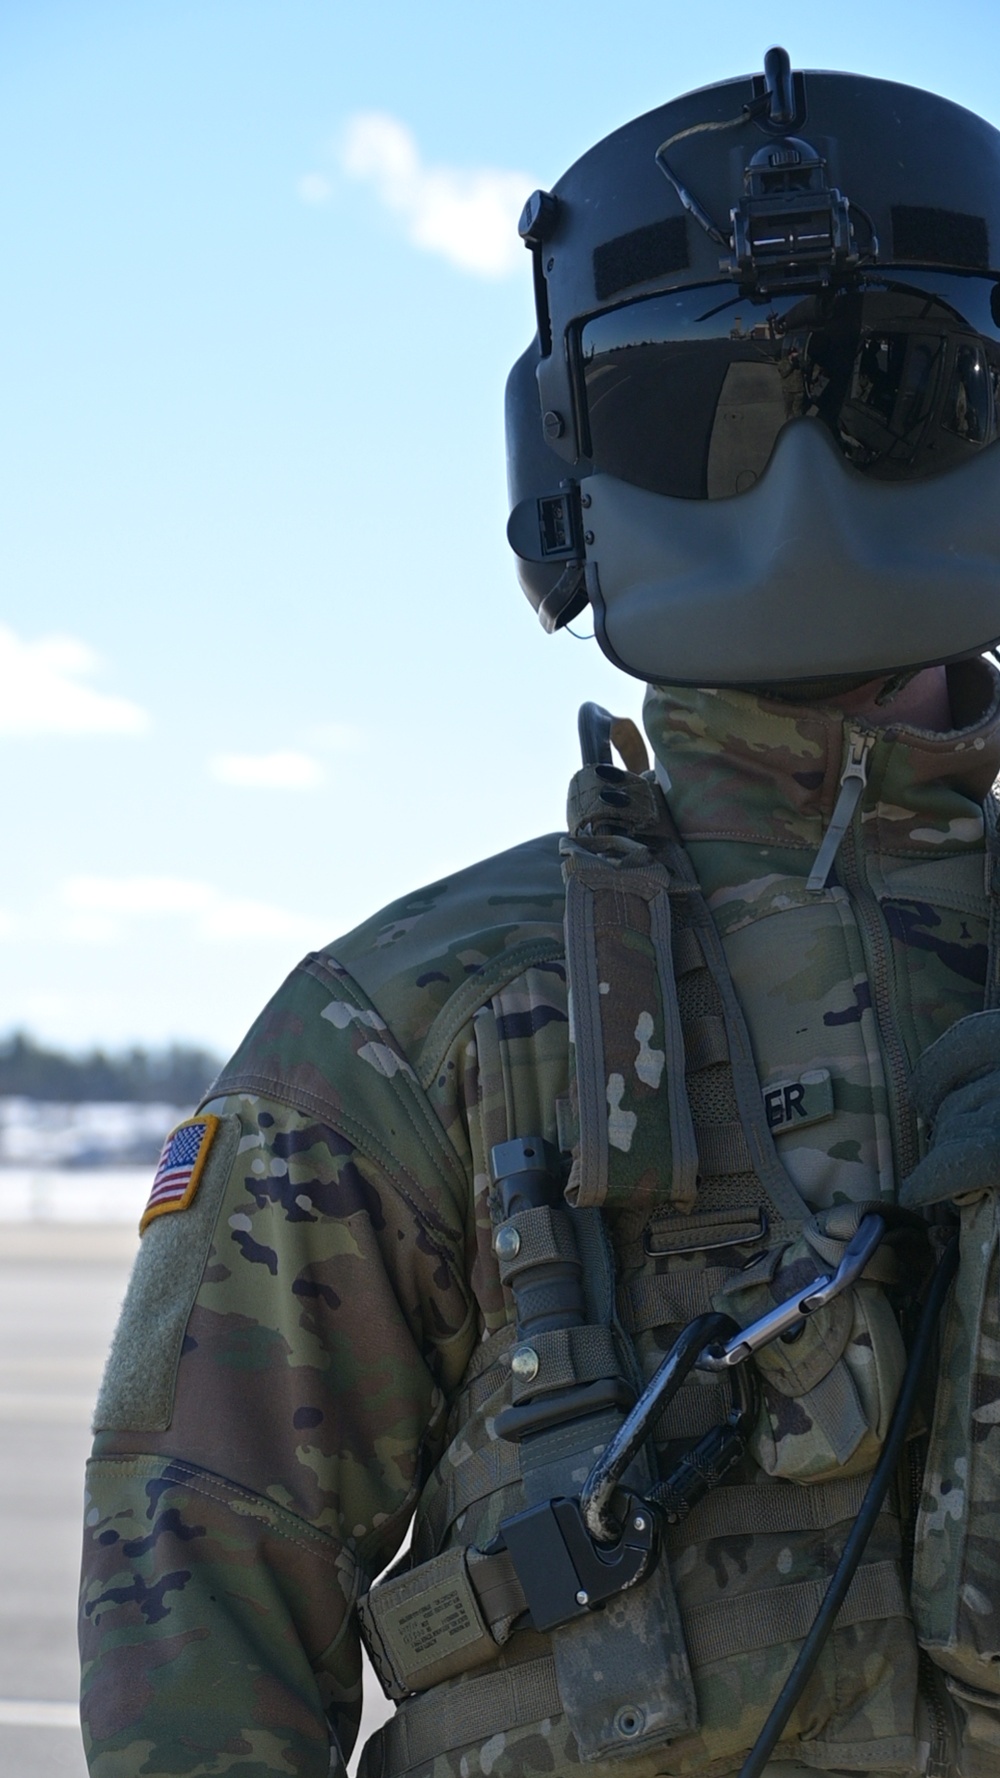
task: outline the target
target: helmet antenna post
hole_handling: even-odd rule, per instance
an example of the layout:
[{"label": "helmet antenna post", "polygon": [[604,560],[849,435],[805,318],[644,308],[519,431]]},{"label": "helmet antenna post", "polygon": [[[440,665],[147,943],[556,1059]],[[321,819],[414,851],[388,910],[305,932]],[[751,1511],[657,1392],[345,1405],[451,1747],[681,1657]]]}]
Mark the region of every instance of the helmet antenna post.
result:
[{"label": "helmet antenna post", "polygon": [[782,131],[790,129],[795,121],[796,109],[792,71],[788,52],[780,46],[773,46],[766,51],[764,59],[764,73],[769,105],[769,123]]},{"label": "helmet antenna post", "polygon": [[680,131],[661,144],[655,155],[656,163],[675,191],[681,203],[703,230],[719,245],[731,252],[733,248],[733,235],[724,233],[667,161],[666,154],[676,143],[693,136],[741,127],[750,119],[760,122],[768,129],[783,134],[797,122],[798,116],[794,77],[788,52],[780,46],[773,46],[766,51],[764,59],[764,91],[760,91],[760,76],[756,77],[757,96],[748,101],[737,116],[717,122],[704,122]]}]

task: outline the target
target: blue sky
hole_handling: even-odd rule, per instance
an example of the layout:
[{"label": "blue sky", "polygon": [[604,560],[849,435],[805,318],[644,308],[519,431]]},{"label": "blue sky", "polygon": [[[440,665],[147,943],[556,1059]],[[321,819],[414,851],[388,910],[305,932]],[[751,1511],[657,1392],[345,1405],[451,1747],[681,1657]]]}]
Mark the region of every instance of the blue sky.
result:
[{"label": "blue sky", "polygon": [[[65,1045],[194,1039],[228,1050],[294,959],[405,890],[561,821],[566,782],[576,763],[575,712],[584,697],[636,712],[641,688],[611,670],[592,643],[544,636],[518,590],[504,537],[503,381],[533,329],[528,262],[513,233],[520,201],[618,123],[690,87],[758,69],[771,36],[758,11],[731,3],[434,5],[273,0],[8,0],[0,10],[0,358],[0,766],[4,798],[0,884],[0,1032],[20,1026]],[[957,0],[945,10],[916,0],[844,1],[790,15],[783,36],[796,66],[845,67],[933,87],[999,123],[1000,10],[992,0]]]}]

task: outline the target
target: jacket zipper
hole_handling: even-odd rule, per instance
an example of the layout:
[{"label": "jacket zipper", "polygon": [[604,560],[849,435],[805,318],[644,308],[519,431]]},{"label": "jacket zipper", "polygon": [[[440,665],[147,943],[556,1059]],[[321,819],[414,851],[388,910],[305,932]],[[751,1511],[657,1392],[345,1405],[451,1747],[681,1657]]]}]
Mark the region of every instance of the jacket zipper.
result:
[{"label": "jacket zipper", "polygon": [[922,1778],[949,1778],[954,1771],[954,1759],[959,1747],[959,1739],[953,1728],[945,1698],[943,1678],[922,1648],[919,1652],[918,1673],[918,1684],[927,1711],[929,1734],[928,1760]]},{"label": "jacket zipper", "polygon": [[825,888],[839,849],[845,837],[866,785],[868,758],[875,741],[875,735],[853,728],[848,730],[848,745],[847,760],[840,781],[840,788],[831,819],[816,857],[806,885],[808,890],[817,891]]},{"label": "jacket zipper", "polygon": [[853,800],[837,844],[842,840],[843,885],[849,893],[862,939],[878,1033],[887,1072],[889,1119],[898,1180],[906,1177],[918,1163],[919,1151],[916,1117],[910,1101],[908,1088],[910,1065],[894,1018],[890,992],[891,946],[884,917],[860,862],[859,834],[861,797],[867,781],[867,764],[876,736],[851,726],[847,732],[848,753],[834,820],[848,787]]},{"label": "jacket zipper", "polygon": [[[886,1067],[890,1128],[898,1178],[905,1178],[920,1158],[917,1125],[908,1090],[910,1067],[893,1015],[890,992],[891,942],[882,911],[861,863],[860,806],[867,779],[868,761],[877,736],[852,726],[847,729],[847,759],[831,824],[814,865],[813,875],[818,874],[827,842],[832,839],[823,877],[824,886],[837,854],[841,849],[843,886],[849,895],[862,940],[881,1050]],[[920,1654],[920,1687],[927,1712],[930,1744],[925,1778],[949,1778],[955,1742],[937,1671],[921,1649]],[[911,1478],[916,1485],[911,1510],[915,1519],[909,1535],[915,1534],[916,1507],[919,1500],[923,1466],[920,1462]],[[833,833],[839,815],[841,820],[838,832]]]}]

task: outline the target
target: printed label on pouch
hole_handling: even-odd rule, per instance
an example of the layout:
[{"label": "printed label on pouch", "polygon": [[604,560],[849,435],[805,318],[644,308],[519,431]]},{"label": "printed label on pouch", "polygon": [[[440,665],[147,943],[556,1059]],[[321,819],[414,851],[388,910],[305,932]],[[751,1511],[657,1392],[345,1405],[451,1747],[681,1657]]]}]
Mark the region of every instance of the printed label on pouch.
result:
[{"label": "printed label on pouch", "polygon": [[828,1069],[808,1070],[797,1078],[777,1082],[763,1089],[763,1102],[769,1127],[774,1135],[819,1122],[833,1115],[834,1107],[832,1079]]}]

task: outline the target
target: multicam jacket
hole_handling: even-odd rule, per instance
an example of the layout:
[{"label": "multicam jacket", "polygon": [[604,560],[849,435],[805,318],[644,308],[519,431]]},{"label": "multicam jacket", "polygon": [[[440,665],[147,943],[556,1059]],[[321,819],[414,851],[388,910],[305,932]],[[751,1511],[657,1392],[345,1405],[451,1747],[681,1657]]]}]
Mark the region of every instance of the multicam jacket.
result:
[{"label": "multicam jacket", "polygon": [[[524,1499],[516,1446],[496,1437],[495,1414],[511,1395],[512,1297],[495,1254],[488,1157],[492,1143],[528,1133],[572,1147],[574,1116],[560,837],[537,839],[404,899],[291,973],[216,1083],[206,1109],[221,1120],[192,1206],[148,1223],[99,1402],[88,1488],[81,1615],[85,1739],[92,1778],[233,1773],[321,1778],[351,1751],[361,1710],[356,1601],[395,1554],[417,1507],[414,1559],[486,1543]],[[655,690],[647,699],[646,730],[744,1013],[758,1090],[755,1161],[718,1161],[715,1173],[753,1166],[822,1218],[840,1205],[889,1203],[920,1148],[905,1081],[918,1055],[957,1018],[982,1007],[989,949],[983,806],[1000,766],[1000,690],[979,663],[955,675],[959,728],[945,736],[893,727],[847,732],[840,716],[731,691]],[[753,1459],[671,1534],[662,1570],[686,1645],[662,1656],[693,1701],[664,1740],[627,1746],[635,1721],[621,1712],[622,1745],[593,1760],[643,1777],[734,1772],[759,1730],[856,1515],[884,1414],[873,1372],[899,1364],[876,1285],[838,1339],[855,1354],[851,1399],[865,1424],[821,1423],[821,1369],[791,1385],[774,1371]],[[607,1081],[602,1110],[610,1185],[604,1207],[619,1284],[616,1328],[648,1378],[679,1325],[711,1302],[736,1303],[746,1275],[752,1315],[770,1299],[765,1216],[734,1232],[724,1264],[676,1231],[697,1224],[708,1143],[701,1125],[692,1197],[658,1190],[664,1155],[678,1157],[681,1093],[668,1087],[670,1048],[655,1011],[641,1012]],[[915,1739],[917,1653],[907,1596],[900,1498],[880,1520],[829,1647],[790,1724],[785,1770],[922,1771],[928,1750]],[[492,1660],[409,1698],[364,1755],[370,1778],[414,1769],[441,1778],[565,1773],[580,1763],[547,1636],[516,1628]],[[699,1000],[704,937],[676,946],[691,1106],[730,1086],[714,1003]],[[868,778],[824,890],[805,887],[860,733]],[[630,1650],[630,1626],[609,1607],[602,1642],[581,1644],[595,1686],[606,1649]],[[707,1411],[692,1385],[677,1423],[656,1427],[661,1462]],[[631,969],[625,950],[596,986],[613,1011]]]}]

